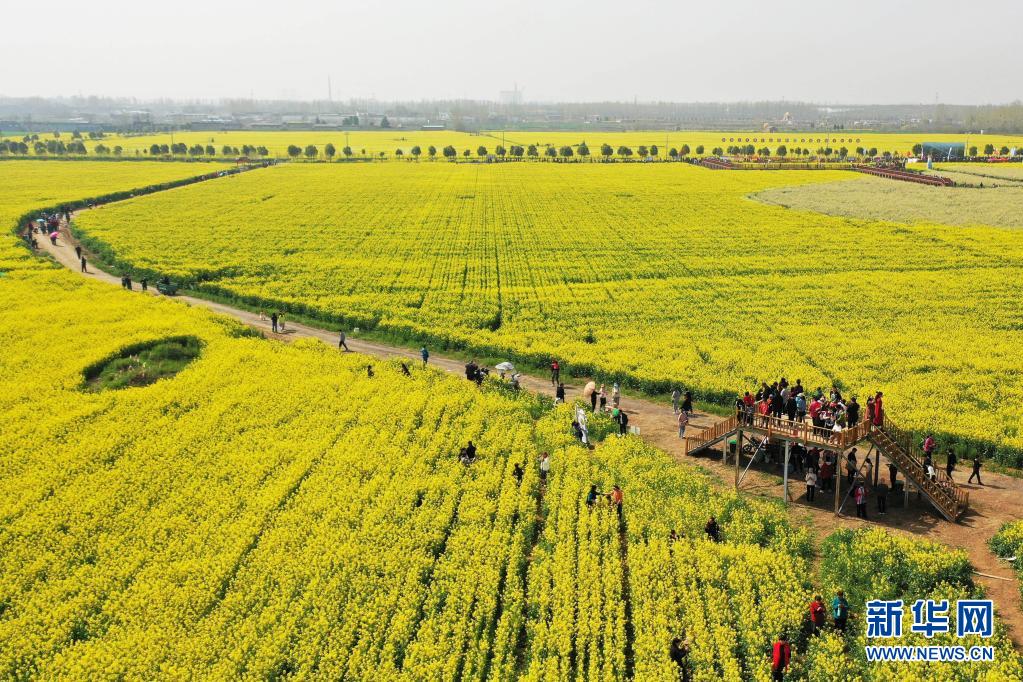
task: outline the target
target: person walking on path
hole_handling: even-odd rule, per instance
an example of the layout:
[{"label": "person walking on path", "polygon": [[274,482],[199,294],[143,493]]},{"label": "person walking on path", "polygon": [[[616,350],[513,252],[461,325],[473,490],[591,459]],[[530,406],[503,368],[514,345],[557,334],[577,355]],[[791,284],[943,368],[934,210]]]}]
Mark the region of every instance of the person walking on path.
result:
[{"label": "person walking on path", "polygon": [[555,403],[565,403],[565,388],[564,383],[559,383],[556,390],[555,399]]},{"label": "person walking on path", "polygon": [[540,481],[543,485],[546,483],[551,466],[549,453],[545,451],[541,453],[539,465]]},{"label": "person walking on path", "polygon": [[350,350],[347,346],[346,341],[346,332],[343,330],[339,330],[339,336],[338,347],[340,351],[342,349],[346,352],[350,352]]},{"label": "person walking on path", "polygon": [[678,413],[677,424],[678,422],[678,436],[681,440],[683,438],[687,427],[689,422],[689,418],[684,410]]},{"label": "person walking on path", "polygon": [[856,456],[857,448],[853,447],[848,454],[846,460],[846,471],[848,480],[848,484],[852,484],[855,475],[857,470],[857,458]]},{"label": "person walking on path", "polygon": [[946,466],[946,472],[950,480],[958,460],[956,454],[951,450],[947,453]]},{"label": "person walking on path", "polygon": [[693,416],[693,404],[692,406],[693,397],[691,391],[687,390],[683,395],[681,410],[689,416]]},{"label": "person walking on path", "polygon": [[76,245],[75,250],[77,258],[81,258],[82,254],[82,249],[80,245]]},{"label": "person walking on path", "polygon": [[87,266],[87,261],[86,259],[83,255],[80,259],[81,271],[83,273],[88,273]]},{"label": "person walking on path", "polygon": [[796,411],[796,418],[799,423],[804,423],[807,411],[807,405],[805,396],[801,391],[795,395]]},{"label": "person walking on path", "polygon": [[835,628],[841,632],[845,632],[848,616],[848,612],[849,606],[842,590],[838,590],[832,601],[832,615]]},{"label": "person walking on path", "polygon": [[878,515],[886,515],[887,511],[887,503],[888,485],[882,480],[880,480],[875,488],[875,494],[877,499]]},{"label": "person walking on path", "polygon": [[586,388],[590,391],[589,395],[591,407],[591,412],[596,412],[596,408],[598,396],[594,386],[591,390],[589,383]]},{"label": "person walking on path", "polygon": [[809,604],[809,609],[811,628],[812,634],[819,634],[826,625],[826,609],[822,597],[818,595],[814,597],[813,601]]},{"label": "person walking on path", "polygon": [[555,358],[551,363],[551,381],[552,385],[557,386],[560,382],[560,364]]},{"label": "person walking on path", "polygon": [[806,497],[808,502],[814,502],[815,492],[817,484],[817,475],[812,468],[807,470],[805,478],[806,486]]},{"label": "person walking on path", "polygon": [[925,458],[932,459],[936,446],[936,442],[932,434],[929,433],[925,438],[922,444],[922,447]]},{"label": "person walking on path", "polygon": [[846,407],[847,423],[849,427],[854,427],[859,423],[860,417],[860,406],[855,396],[853,396]]},{"label": "person walking on path", "polygon": [[856,510],[857,518],[861,518],[867,521],[867,496],[865,487],[862,483],[857,485],[854,491],[854,498],[856,506]]},{"label": "person walking on path", "polygon": [[600,412],[602,413],[606,412],[607,402],[607,392],[604,384],[601,384],[598,392],[599,398]]},{"label": "person walking on path", "polygon": [[146,278],[142,278],[140,284],[141,284],[141,288],[143,292],[147,292],[148,290],[148,279]]},{"label": "person walking on path", "polygon": [[673,410],[673,413],[678,414],[679,410],[680,403],[681,397],[681,392],[679,388],[674,388],[671,394],[671,398]]},{"label": "person walking on path", "polygon": [[277,333],[278,329],[278,312],[273,312],[270,317],[271,324],[271,328],[273,333]]},{"label": "person walking on path", "polygon": [[619,407],[621,395],[619,381],[614,381],[612,389],[612,407]]},{"label": "person walking on path", "polygon": [[787,635],[782,633],[774,643],[772,649],[772,680],[780,681],[784,680],[785,674],[789,667],[791,658],[791,645],[789,644]]},{"label": "person walking on path", "polygon": [[424,367],[428,364],[429,354],[427,349],[424,345],[420,350],[420,354]]},{"label": "person walking on path", "polygon": [[975,456],[972,463],[972,471],[971,475],[968,480],[968,483],[972,483],[975,476],[978,484],[982,486],[984,485],[981,480],[980,474],[981,466],[981,461],[979,456]]},{"label": "person walking on path", "polygon": [[889,477],[889,483],[890,487],[894,490],[897,478],[898,470],[895,464],[890,461],[888,465]]},{"label": "person walking on path", "polygon": [[627,414],[623,409],[619,409],[618,419],[619,429],[619,437],[624,436],[628,433],[628,424],[629,418]]}]

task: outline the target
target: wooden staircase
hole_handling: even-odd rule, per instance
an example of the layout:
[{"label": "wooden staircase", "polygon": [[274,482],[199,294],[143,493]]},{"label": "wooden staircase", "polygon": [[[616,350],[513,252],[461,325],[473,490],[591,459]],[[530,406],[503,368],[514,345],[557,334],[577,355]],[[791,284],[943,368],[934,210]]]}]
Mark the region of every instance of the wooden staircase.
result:
[{"label": "wooden staircase", "polygon": [[881,427],[866,420],[839,433],[816,428],[809,424],[754,413],[741,416],[732,415],[695,434],[686,436],[684,440],[684,454],[693,455],[717,444],[741,430],[745,433],[759,435],[769,440],[790,441],[831,450],[844,451],[865,440],[869,441],[896,466],[906,480],[911,482],[932,504],[944,518],[955,523],[968,507],[968,492],[959,487],[944,470],[935,469],[935,477],[933,481],[927,476],[922,454],[916,446],[914,435],[897,427],[886,416]]},{"label": "wooden staircase", "polygon": [[916,448],[914,434],[898,429],[885,414],[883,426],[873,428],[867,437],[898,469],[906,479],[911,480],[915,486],[947,520],[956,522],[968,506],[968,492],[957,485],[945,471],[935,467],[935,476],[933,480],[928,477],[923,462],[923,454]]}]

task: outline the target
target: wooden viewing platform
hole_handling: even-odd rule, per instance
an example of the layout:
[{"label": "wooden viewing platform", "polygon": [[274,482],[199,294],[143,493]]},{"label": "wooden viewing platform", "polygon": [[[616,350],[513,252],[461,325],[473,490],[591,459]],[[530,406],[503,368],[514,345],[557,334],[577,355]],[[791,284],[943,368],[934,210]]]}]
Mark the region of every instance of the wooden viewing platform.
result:
[{"label": "wooden viewing platform", "polygon": [[[786,494],[788,486],[788,468],[791,444],[797,443],[807,448],[816,447],[841,453],[858,444],[867,441],[897,467],[898,471],[949,521],[956,522],[968,507],[968,492],[954,482],[946,472],[935,467],[934,479],[927,476],[921,451],[917,448],[913,434],[897,427],[885,416],[882,425],[878,426],[868,421],[863,421],[852,427],[838,432],[815,427],[811,423],[794,421],[783,418],[746,413],[725,418],[699,433],[684,438],[684,454],[694,455],[724,441],[725,457],[728,452],[728,438],[736,434],[736,488],[740,483],[739,466],[743,437],[760,436],[765,444],[772,442],[784,443],[784,466]],[[836,481],[841,474],[841,461],[838,461],[835,473]],[[836,485],[836,498],[835,511],[839,512],[838,493],[840,486]],[[875,467],[875,481],[878,473]]]}]

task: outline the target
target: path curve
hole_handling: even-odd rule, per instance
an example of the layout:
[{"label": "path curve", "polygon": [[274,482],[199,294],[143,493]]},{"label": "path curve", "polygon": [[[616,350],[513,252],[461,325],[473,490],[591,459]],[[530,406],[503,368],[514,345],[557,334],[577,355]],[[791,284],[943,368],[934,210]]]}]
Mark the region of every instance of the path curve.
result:
[{"label": "path curve", "polygon": [[[912,501],[908,509],[901,509],[901,501],[891,499],[889,514],[881,521],[876,515],[868,522],[844,515],[835,517],[829,496],[819,494],[817,504],[808,504],[804,499],[805,486],[790,480],[790,492],[796,502],[790,508],[793,523],[805,525],[819,541],[838,528],[855,528],[865,524],[878,525],[966,550],[976,571],[975,577],[993,600],[1017,650],[1023,652],[1023,608],[1016,574],[1007,563],[997,558],[987,546],[987,541],[1005,522],[1021,518],[1019,501],[1023,498],[1023,479],[984,471],[985,486],[967,485],[970,495],[970,508],[959,524],[947,523],[926,504]],[[719,480],[724,487],[731,487],[734,481],[734,464],[724,464],[719,456],[685,457],[678,437],[675,417],[670,406],[623,392],[621,405],[629,415],[630,426],[637,426],[644,441],[668,453],[681,464],[700,468]],[[173,299],[231,317],[264,333],[266,337],[281,341],[312,337],[333,346],[337,345],[337,332],[288,321],[286,334],[276,334],[271,331],[269,321],[261,320],[257,314],[224,304],[181,294]],[[74,249],[77,243],[70,234],[66,224],[62,224],[56,246],[44,237],[39,239],[40,249],[74,272],[80,272],[80,265]],[[418,351],[356,338],[349,334],[347,344],[351,351],[383,359],[398,358],[420,361]],[[780,472],[767,471],[765,466],[761,471],[751,470],[741,487],[745,493],[780,499],[782,492]],[[523,388],[552,397],[555,389],[547,378],[522,374],[520,381]],[[464,361],[431,353],[430,365],[460,376],[464,374]],[[86,277],[121,287],[120,277],[101,271],[89,261]],[[716,416],[698,411],[689,424],[691,429],[703,429],[718,420]],[[582,397],[581,384],[566,382],[566,399]],[[966,478],[966,473],[959,469],[958,479]],[[153,286],[148,293],[160,296]]]}]

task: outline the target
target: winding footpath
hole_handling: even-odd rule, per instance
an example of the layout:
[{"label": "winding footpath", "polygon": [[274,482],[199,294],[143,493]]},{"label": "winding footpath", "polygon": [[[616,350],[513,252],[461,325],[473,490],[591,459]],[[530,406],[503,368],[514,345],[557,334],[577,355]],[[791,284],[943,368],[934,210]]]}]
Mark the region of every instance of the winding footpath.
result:
[{"label": "winding footpath", "polygon": [[[1023,479],[984,471],[985,486],[968,485],[971,507],[958,524],[947,523],[924,502],[911,501],[908,508],[902,509],[902,500],[890,499],[888,515],[879,519],[870,505],[871,521],[864,521],[845,515],[836,517],[833,513],[831,495],[820,495],[816,503],[807,503],[804,498],[805,487],[800,480],[790,480],[790,492],[795,502],[790,508],[792,523],[807,527],[819,540],[841,527],[855,528],[865,524],[878,525],[966,550],[976,571],[975,579],[985,587],[1018,650],[1023,651],[1023,612],[1017,578],[1009,564],[995,557],[986,544],[1002,524],[1022,517],[1020,502],[1023,497]],[[732,487],[734,480],[734,464],[724,464],[718,456],[685,457],[677,432],[676,419],[670,406],[623,392],[621,404],[628,414],[630,426],[638,427],[642,440],[672,455],[681,464],[699,468],[718,480],[723,487]],[[301,338],[316,338],[335,348],[338,340],[337,332],[288,321],[285,334],[271,333],[270,322],[249,311],[195,297],[180,295],[175,300],[231,317],[262,332],[266,337],[285,342]],[[744,493],[780,499],[782,494],[780,468],[761,467],[749,470],[741,487]],[[418,351],[361,339],[349,334],[346,342],[351,351],[382,359],[399,358],[420,362]],[[80,273],[80,264],[75,252],[76,243],[63,224],[56,246],[43,236],[39,240],[40,250],[71,271]],[[441,356],[430,352],[430,366],[458,375],[464,375],[464,360]],[[549,379],[523,374],[520,378],[522,388],[553,397],[554,388]],[[98,270],[86,251],[89,272],[82,276],[120,287],[120,277]],[[698,412],[690,421],[690,430],[700,430],[718,421],[714,415]],[[582,384],[566,381],[566,399],[582,398]],[[968,468],[956,472],[956,479],[966,479]],[[148,294],[159,295],[153,284]],[[136,292],[124,295],[141,295],[135,282]]]}]

